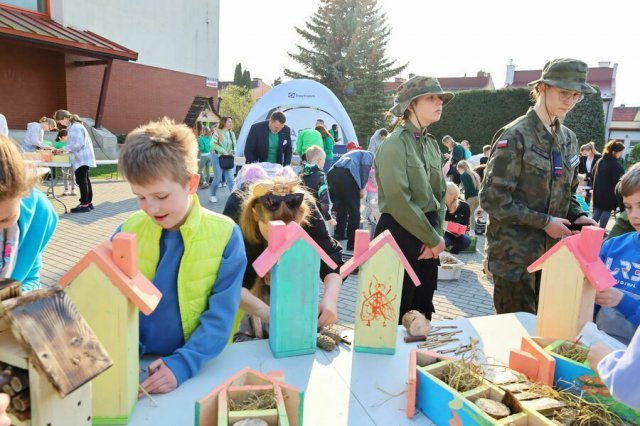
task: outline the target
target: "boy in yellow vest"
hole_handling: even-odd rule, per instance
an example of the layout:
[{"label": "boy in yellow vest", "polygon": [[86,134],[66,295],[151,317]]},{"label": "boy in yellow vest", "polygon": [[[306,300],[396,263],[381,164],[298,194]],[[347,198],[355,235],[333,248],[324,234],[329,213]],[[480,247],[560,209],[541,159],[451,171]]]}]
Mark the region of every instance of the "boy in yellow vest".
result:
[{"label": "boy in yellow vest", "polygon": [[192,131],[165,118],[140,127],[129,133],[120,155],[119,164],[123,176],[128,180],[142,210],[131,215],[116,231],[136,233],[138,245],[138,265],[141,272],[162,292],[163,296],[156,310],[149,316],[140,315],[140,353],[163,355],[149,365],[150,376],[141,384],[150,393],[167,393],[197,373],[204,362],[217,356],[225,348],[239,304],[244,272],[247,262],[241,232],[231,219],[201,207],[196,193],[199,183],[197,152],[198,144]]}]

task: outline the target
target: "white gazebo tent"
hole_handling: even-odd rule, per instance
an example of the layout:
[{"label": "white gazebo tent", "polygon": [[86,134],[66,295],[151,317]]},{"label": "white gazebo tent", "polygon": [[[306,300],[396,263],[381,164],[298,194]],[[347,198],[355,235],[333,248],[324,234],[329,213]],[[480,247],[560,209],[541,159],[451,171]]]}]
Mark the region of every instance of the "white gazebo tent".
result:
[{"label": "white gazebo tent", "polygon": [[317,119],[323,119],[327,128],[330,129],[333,124],[338,124],[341,142],[357,140],[353,125],[344,107],[335,95],[325,86],[315,81],[306,79],[298,79],[289,81],[276,86],[256,102],[244,122],[237,142],[236,155],[243,156],[246,140],[251,126],[257,122],[267,120],[273,111],[278,110],[284,112],[287,117],[286,125],[291,128],[292,142],[295,150],[296,135],[302,130],[313,127]]}]

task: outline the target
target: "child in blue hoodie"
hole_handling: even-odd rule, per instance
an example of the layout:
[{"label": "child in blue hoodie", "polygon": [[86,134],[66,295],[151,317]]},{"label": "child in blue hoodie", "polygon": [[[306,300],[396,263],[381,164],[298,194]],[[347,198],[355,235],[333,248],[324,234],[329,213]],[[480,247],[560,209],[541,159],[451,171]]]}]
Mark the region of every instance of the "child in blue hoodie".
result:
[{"label": "child in blue hoodie", "polygon": [[197,373],[204,363],[220,354],[228,341],[239,304],[245,267],[247,263],[242,235],[231,219],[201,207],[196,192],[199,186],[197,151],[198,143],[191,129],[165,118],[140,127],[129,133],[120,155],[119,165],[123,176],[128,180],[142,210],[131,215],[117,230],[136,234],[138,245],[138,265],[140,270],[164,295],[151,316],[140,315],[140,353],[145,354],[157,354],[163,356],[149,365],[150,376],[141,384],[149,393],[168,393]]},{"label": "child in blue hoodie", "polygon": [[43,193],[33,188],[38,177],[31,173],[25,163],[17,146],[11,139],[0,135],[0,278],[10,278],[22,282],[22,292],[26,292],[40,287],[40,271],[42,264],[42,255],[57,225],[58,217],[52,206]]},{"label": "child in blue hoodie", "polygon": [[595,302],[600,307],[596,315],[596,323],[598,328],[618,339],[624,344],[628,344],[640,324],[640,166],[634,166],[621,179],[619,186],[625,208],[630,224],[637,232],[630,232],[608,240],[603,245],[600,252],[600,257],[606,265],[617,282],[615,286],[597,294]]}]

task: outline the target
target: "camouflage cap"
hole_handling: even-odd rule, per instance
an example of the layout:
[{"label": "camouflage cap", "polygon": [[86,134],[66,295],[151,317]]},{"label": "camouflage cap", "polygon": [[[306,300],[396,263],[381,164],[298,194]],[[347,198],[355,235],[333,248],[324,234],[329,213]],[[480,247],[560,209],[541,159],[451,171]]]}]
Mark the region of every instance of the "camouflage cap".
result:
[{"label": "camouflage cap", "polygon": [[443,100],[443,104],[447,103],[454,97],[453,93],[443,91],[438,80],[432,77],[416,76],[403,83],[397,90],[394,100],[394,106],[389,110],[394,116],[401,117],[414,99],[427,94],[437,94]]},{"label": "camouflage cap", "polygon": [[588,70],[586,63],[578,60],[565,58],[559,59],[555,59],[546,63],[540,79],[528,83],[529,87],[541,81],[542,82],[549,85],[569,90],[580,92],[584,94],[592,94],[597,92],[593,87],[586,83],[586,79]]}]

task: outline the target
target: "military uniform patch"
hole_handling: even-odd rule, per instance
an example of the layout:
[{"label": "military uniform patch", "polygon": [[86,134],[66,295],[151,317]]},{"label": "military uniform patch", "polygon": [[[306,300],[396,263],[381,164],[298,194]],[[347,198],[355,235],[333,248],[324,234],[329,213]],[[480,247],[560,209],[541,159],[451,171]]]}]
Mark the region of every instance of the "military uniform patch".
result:
[{"label": "military uniform patch", "polygon": [[542,148],[536,145],[532,145],[531,148],[535,153],[547,159],[549,159],[549,153],[547,152]]},{"label": "military uniform patch", "polygon": [[580,160],[580,159],[578,155],[575,155],[570,158],[569,163],[571,168],[574,168],[579,164]]},{"label": "military uniform patch", "polygon": [[499,148],[506,148],[508,145],[508,140],[501,140],[496,143],[496,147]]}]

